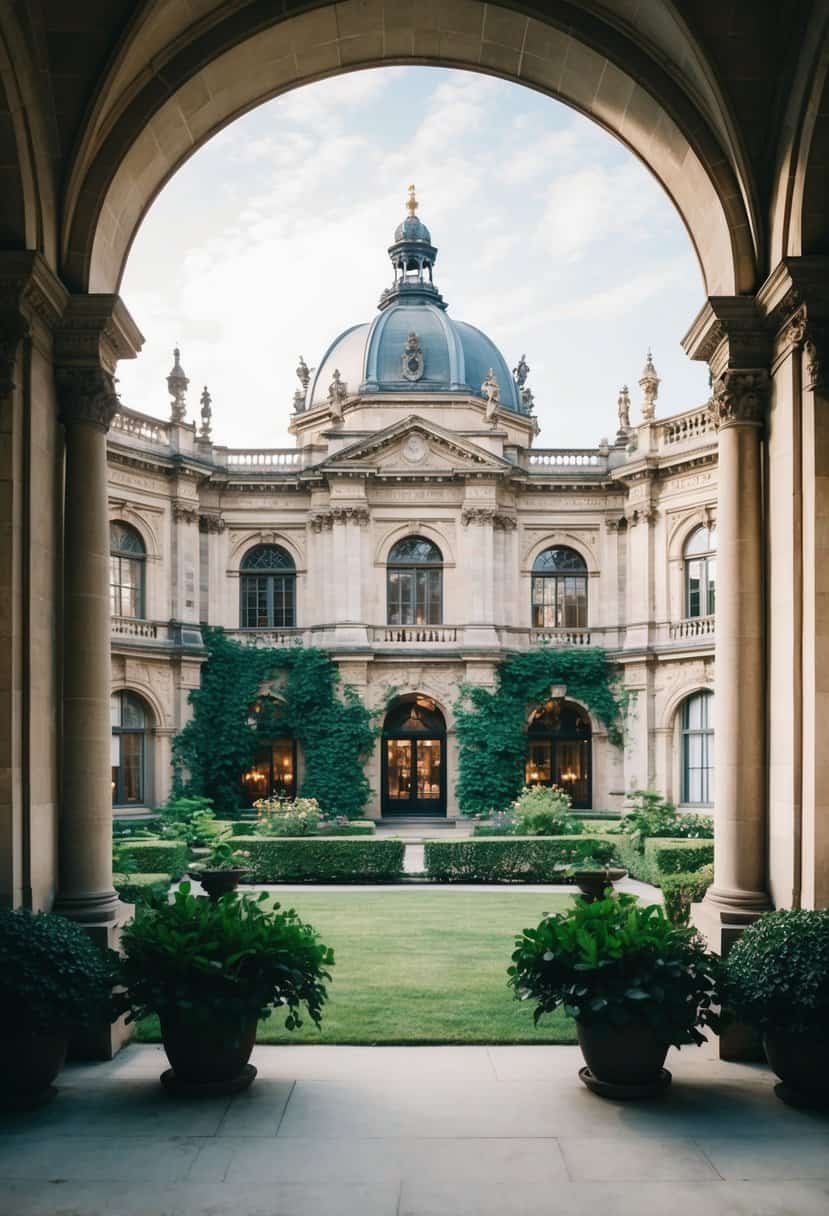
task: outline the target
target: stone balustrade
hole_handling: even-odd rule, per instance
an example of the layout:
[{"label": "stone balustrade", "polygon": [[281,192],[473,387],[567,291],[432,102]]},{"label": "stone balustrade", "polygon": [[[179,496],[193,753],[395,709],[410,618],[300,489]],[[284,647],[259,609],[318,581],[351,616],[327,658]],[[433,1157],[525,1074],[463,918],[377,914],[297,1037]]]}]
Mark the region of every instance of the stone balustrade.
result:
[{"label": "stone balustrade", "polygon": [[154,641],[160,639],[167,640],[167,623],[135,618],[116,616],[111,616],[111,633],[113,637],[146,639]]},{"label": "stone balustrade", "polygon": [[226,460],[226,466],[230,469],[243,469],[253,471],[270,471],[276,469],[301,467],[303,462],[301,449],[224,449]]},{"label": "stone balustrade", "polygon": [[463,632],[456,626],[436,625],[432,626],[390,626],[372,627],[370,631],[371,642],[382,644],[438,646],[456,644]]},{"label": "stone balustrade", "polygon": [[261,648],[282,648],[307,644],[306,631],[300,628],[285,628],[281,629],[245,629],[227,630],[227,636],[246,645]]},{"label": "stone balustrade", "polygon": [[530,634],[530,643],[540,643],[561,647],[576,647],[589,646],[596,643],[591,641],[591,631],[587,629],[577,629],[555,628],[550,629],[534,628]]},{"label": "stone balustrade", "polygon": [[659,426],[658,443],[662,447],[701,440],[716,444],[716,432],[707,404],[696,409],[674,417]]},{"label": "stone balustrade", "polygon": [[160,447],[169,447],[171,442],[171,426],[160,420],[127,408],[122,405],[114,415],[111,425],[114,439],[126,437]]},{"label": "stone balustrade", "polygon": [[546,470],[552,468],[560,469],[564,472],[577,469],[581,471],[586,470],[600,474],[606,473],[609,464],[607,455],[596,449],[531,449],[527,454],[527,466],[530,470],[542,468]]},{"label": "stone balustrade", "polygon": [[712,616],[689,618],[669,623],[668,631],[671,640],[681,640],[693,638],[705,638],[713,642],[715,637],[716,625],[716,617]]}]

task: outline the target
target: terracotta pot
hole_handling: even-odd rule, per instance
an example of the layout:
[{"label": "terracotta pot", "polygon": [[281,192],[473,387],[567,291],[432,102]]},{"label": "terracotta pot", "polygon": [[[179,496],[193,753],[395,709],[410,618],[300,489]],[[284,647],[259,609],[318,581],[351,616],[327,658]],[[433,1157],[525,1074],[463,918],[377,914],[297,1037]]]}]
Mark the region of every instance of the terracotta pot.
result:
[{"label": "terracotta pot", "polygon": [[210,1025],[182,1017],[161,1019],[161,1032],[164,1048],[173,1071],[177,1079],[190,1085],[205,1086],[231,1082],[243,1072],[252,1052],[256,1037],[257,1019],[255,1015],[242,1022],[232,1025]]},{"label": "terracotta pot", "polygon": [[578,1040],[588,1067],[594,1078],[609,1085],[643,1087],[658,1082],[668,1050],[668,1044],[658,1038],[650,1026],[634,1025],[621,1027],[586,1025],[576,1021]]},{"label": "terracotta pot", "polygon": [[250,872],[244,868],[237,868],[233,869],[224,869],[193,871],[192,876],[198,880],[211,900],[215,902],[225,894],[236,889],[241,879]]},{"label": "terracotta pot", "polygon": [[586,902],[593,902],[603,898],[605,889],[625,876],[628,871],[617,867],[609,867],[597,870],[575,870],[572,875]]},{"label": "terracotta pot", "polygon": [[2,1066],[0,1070],[0,1103],[8,1107],[24,1108],[37,1105],[49,1097],[52,1083],[64,1066],[69,1034],[50,1034],[24,1033],[16,1036],[0,1038],[0,1052],[2,1056]]},{"label": "terracotta pot", "polygon": [[829,1028],[821,1033],[800,1034],[778,1030],[765,1032],[763,1043],[769,1065],[794,1097],[800,1096],[810,1104],[829,1105]]}]

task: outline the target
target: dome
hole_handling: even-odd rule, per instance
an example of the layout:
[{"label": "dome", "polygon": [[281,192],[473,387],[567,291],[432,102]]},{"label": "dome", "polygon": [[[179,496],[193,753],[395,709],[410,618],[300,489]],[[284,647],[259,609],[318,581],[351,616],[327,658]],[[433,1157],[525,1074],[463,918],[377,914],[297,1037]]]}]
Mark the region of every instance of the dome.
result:
[{"label": "dome", "polygon": [[409,215],[395,228],[394,241],[399,242],[417,241],[431,244],[431,236],[429,230],[417,215]]}]

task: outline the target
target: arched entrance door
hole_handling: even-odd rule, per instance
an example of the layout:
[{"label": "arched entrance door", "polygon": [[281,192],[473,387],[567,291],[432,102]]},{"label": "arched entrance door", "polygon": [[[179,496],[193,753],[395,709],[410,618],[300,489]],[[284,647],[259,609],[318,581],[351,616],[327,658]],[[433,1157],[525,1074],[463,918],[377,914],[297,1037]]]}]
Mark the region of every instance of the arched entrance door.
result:
[{"label": "arched entrance door", "polygon": [[559,699],[547,701],[534,712],[528,725],[528,742],[525,780],[527,785],[555,785],[570,795],[574,809],[590,809],[592,805],[592,729],[588,715],[576,705]]},{"label": "arched entrance door", "polygon": [[258,799],[274,796],[294,799],[297,791],[297,747],[295,738],[283,721],[284,712],[281,703],[272,697],[264,696],[259,698],[251,705],[248,720],[249,725],[255,728],[258,738],[254,762],[241,777],[243,804],[249,807]]},{"label": "arched entrance door", "polygon": [[443,715],[431,699],[418,695],[401,699],[389,710],[384,723],[382,743],[382,816],[446,816],[446,729]]}]

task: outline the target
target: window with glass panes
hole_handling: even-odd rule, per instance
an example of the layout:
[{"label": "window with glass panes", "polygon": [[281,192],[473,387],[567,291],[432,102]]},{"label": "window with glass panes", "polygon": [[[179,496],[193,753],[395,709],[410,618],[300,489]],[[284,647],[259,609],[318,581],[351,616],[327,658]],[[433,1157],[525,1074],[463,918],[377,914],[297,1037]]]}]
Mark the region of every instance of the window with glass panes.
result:
[{"label": "window with glass panes", "polygon": [[146,795],[149,721],[145,705],[141,698],[131,692],[118,692],[111,696],[111,719],[112,729],[111,752],[112,800],[114,806],[144,805]]},{"label": "window with glass panes", "polygon": [[682,750],[682,803],[709,805],[713,804],[714,758],[714,741],[713,720],[714,694],[710,692],[701,692],[690,697],[683,703],[681,712]]},{"label": "window with glass panes", "polygon": [[588,621],[587,588],[587,568],[583,558],[576,551],[564,546],[556,546],[543,551],[534,561],[532,573],[532,623],[535,628],[586,628]]},{"label": "window with glass panes", "polygon": [[293,560],[285,550],[277,545],[260,545],[245,553],[241,566],[240,589],[240,628],[268,628],[293,627],[296,622],[295,596],[296,576]]},{"label": "window with glass panes", "polygon": [[394,545],[389,554],[387,569],[387,620],[389,625],[430,625],[442,623],[442,553],[432,542],[420,537],[406,537]]},{"label": "window with glass panes", "polygon": [[110,584],[111,612],[113,616],[143,618],[145,614],[145,584],[146,552],[143,540],[136,529],[125,523],[115,521],[110,524]]},{"label": "window with glass panes", "polygon": [[700,526],[691,533],[684,546],[685,572],[685,613],[688,618],[714,616],[716,609],[716,559],[717,537],[716,530]]}]

